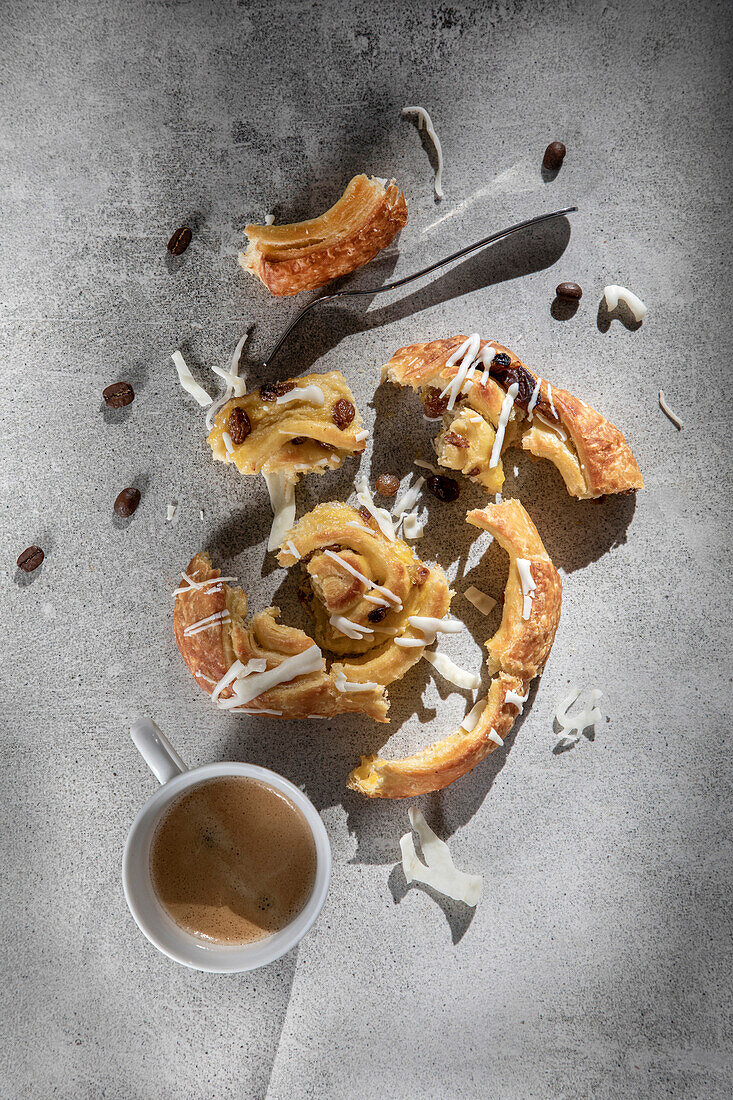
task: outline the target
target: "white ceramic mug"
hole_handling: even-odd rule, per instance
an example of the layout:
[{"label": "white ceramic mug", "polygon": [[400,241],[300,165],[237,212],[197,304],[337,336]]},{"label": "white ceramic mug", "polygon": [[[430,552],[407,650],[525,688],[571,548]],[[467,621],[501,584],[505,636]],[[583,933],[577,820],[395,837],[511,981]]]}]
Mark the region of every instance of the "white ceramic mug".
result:
[{"label": "white ceramic mug", "polygon": [[[237,973],[261,967],[279,958],[299,942],[311,927],[322,909],[328,889],[331,870],[331,851],[326,831],[317,810],[306,796],[288,780],[265,768],[242,763],[215,763],[189,770],[156,724],[150,720],[140,719],[130,729],[132,740],[161,785],[140,810],[129,832],[123,855],[123,884],[126,901],[139,928],[159,950],[175,961],[192,968],[216,973]],[[304,908],[286,927],[259,941],[236,946],[212,943],[188,933],[173,921],[156,896],[150,870],[150,848],[157,825],[173,801],[185,791],[203,781],[234,775],[259,780],[285,795],[302,813],[313,835],[317,860],[313,890]]]}]

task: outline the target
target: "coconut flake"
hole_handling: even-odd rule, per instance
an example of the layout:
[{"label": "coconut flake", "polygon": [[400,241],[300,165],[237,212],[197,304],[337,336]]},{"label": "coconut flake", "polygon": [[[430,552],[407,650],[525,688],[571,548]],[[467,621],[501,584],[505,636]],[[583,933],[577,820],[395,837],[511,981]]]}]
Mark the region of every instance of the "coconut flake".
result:
[{"label": "coconut flake", "polygon": [[461,689],[476,690],[480,685],[480,675],[470,673],[456,665],[448,656],[441,652],[425,651],[423,656],[435,669],[439,673],[452,684]]},{"label": "coconut flake", "polygon": [[434,188],[436,196],[439,200],[443,197],[442,184],[443,158],[441,145],[429,113],[422,106],[410,106],[402,108],[402,115],[417,114],[417,122],[419,131],[425,126],[428,135],[432,141],[436,152],[437,160],[437,166],[434,179]]},{"label": "coconut flake", "polygon": [[354,437],[356,442],[360,442],[366,440],[369,435],[369,429],[361,429]]},{"label": "coconut flake", "polygon": [[265,217],[264,224],[268,226],[272,225],[275,221],[275,217],[273,213],[268,213]]},{"label": "coconut flake", "polygon": [[267,547],[268,551],[280,549],[285,535],[294,524],[296,507],[295,502],[295,482],[289,479],[289,474],[282,472],[263,474],[269,493],[274,517]]},{"label": "coconut flake", "polygon": [[224,443],[227,455],[232,455],[234,448],[233,442],[230,435],[227,431],[222,431],[222,439]]},{"label": "coconut flake", "polygon": [[471,733],[476,727],[489,699],[485,698],[476,703],[466,715],[461,724],[461,728]]},{"label": "coconut flake", "polygon": [[177,503],[172,502],[167,504],[166,515],[166,522],[172,521],[176,514],[177,510]]},{"label": "coconut flake", "polygon": [[468,601],[479,610],[483,615],[489,615],[496,605],[497,601],[474,586],[470,586],[463,594]]},{"label": "coconut flake", "polygon": [[533,598],[533,594],[536,588],[536,584],[532,576],[530,560],[518,557],[516,561],[524,598],[522,616],[524,620],[529,619],[531,613]]},{"label": "coconut flake", "polygon": [[662,410],[678,429],[683,429],[683,422],[680,418],[668,405],[665,398],[664,392],[660,389],[659,392],[659,404]]},{"label": "coconut flake", "polygon": [[209,395],[194,379],[180,351],[176,349],[171,356],[177,371],[179,381],[183,389],[191,395],[197,401],[200,406],[205,407],[211,405],[213,399]]},{"label": "coconut flake", "polygon": [[406,514],[402,517],[403,531],[404,537],[413,540],[417,540],[423,537],[425,521],[420,521],[416,512]]},{"label": "coconut flake", "polygon": [[400,839],[403,869],[407,883],[420,882],[429,886],[444,895],[472,907],[477,906],[482,890],[482,876],[464,873],[456,868],[447,845],[429,828],[421,811],[411,806],[409,813],[411,827],[417,832],[420,841],[425,864],[418,859],[411,831]]},{"label": "coconut flake", "polygon": [[620,301],[625,303],[634,317],[636,321],[641,322],[644,318],[647,312],[647,307],[639,297],[627,288],[623,286],[614,284],[604,287],[604,296],[608,311],[612,312],[617,308]]}]

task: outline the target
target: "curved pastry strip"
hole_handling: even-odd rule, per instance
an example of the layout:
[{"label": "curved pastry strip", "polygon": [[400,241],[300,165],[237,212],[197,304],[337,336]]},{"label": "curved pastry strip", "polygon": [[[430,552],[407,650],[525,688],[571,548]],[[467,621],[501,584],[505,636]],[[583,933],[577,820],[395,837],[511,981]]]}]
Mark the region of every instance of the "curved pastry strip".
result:
[{"label": "curved pastry strip", "polygon": [[[495,635],[487,642],[489,671],[494,676],[482,714],[470,730],[463,728],[412,756],[397,761],[364,756],[361,765],[349,775],[348,787],[370,797],[393,798],[409,797],[441,789],[469,771],[506,739],[532,680],[542,668],[550,652],[559,620],[562,594],[561,581],[528,514],[518,500],[508,500],[467,514],[467,521],[489,532],[509,554],[510,566],[501,625]],[[526,564],[534,589],[527,619],[525,613],[523,586],[518,562]]]},{"label": "curved pastry strip", "polygon": [[306,472],[320,473],[340,466],[346,454],[361,454],[366,445],[361,419],[356,409],[353,395],[340,370],[321,374],[311,374],[281,382],[262,385],[259,389],[228,401],[218,413],[207,440],[215,460],[235,464],[241,474],[285,473],[291,481]]},{"label": "curved pastry strip", "polygon": [[[244,591],[225,582],[205,583],[221,576],[205,553],[198,553],[190,562],[185,573],[196,586],[181,592],[175,598],[174,633],[181,655],[201,688],[210,695],[238,659],[245,667],[250,660],[265,660],[267,670],[275,669],[285,661],[314,647],[313,641],[304,631],[278,623],[279,609],[270,607],[247,620],[247,597]],[[364,713],[379,721],[386,721],[388,703],[381,685],[359,692],[343,692],[336,689],[334,676],[323,667],[269,688],[243,705],[229,710],[232,714],[267,713],[277,717],[296,718],[337,715],[343,713]],[[225,707],[235,694],[229,685],[221,690],[217,702]]]},{"label": "curved pastry strip", "polygon": [[440,464],[463,473],[492,492],[499,492],[505,479],[500,458],[492,465],[492,456],[507,390],[514,384],[518,387],[498,450],[519,446],[537,457],[549,459],[560,472],[571,495],[583,499],[643,488],[643,479],[637,463],[622,433],[598,412],[565,390],[556,389],[529,369],[513,352],[495,341],[481,340],[474,358],[475,371],[469,371],[458,387],[459,395],[452,411],[447,410],[448,396],[439,396],[461,370],[462,356],[448,366],[467,338],[461,336],[400,348],[382,369],[382,377],[420,392],[424,406],[431,417],[443,416],[444,429],[434,442]]},{"label": "curved pastry strip", "polygon": [[317,644],[342,658],[330,671],[339,679],[354,683],[372,682],[385,686],[401,678],[421,659],[426,645],[400,646],[395,638],[419,639],[424,636],[408,620],[413,616],[442,619],[448,612],[452,595],[441,567],[422,564],[408,545],[400,539],[389,540],[368,512],[361,513],[345,503],[320,504],[288,532],[277,560],[287,568],[300,559],[305,570],[302,591],[303,602],[314,619]]},{"label": "curved pastry strip", "polygon": [[319,217],[302,222],[278,226],[248,225],[244,231],[250,241],[245,253],[238,255],[241,266],[255,275],[276,296],[288,296],[321,286],[330,280],[348,273],[372,260],[380,250],[387,246],[407,222],[407,206],[403,194],[394,183],[361,174],[353,178],[336,204]]}]

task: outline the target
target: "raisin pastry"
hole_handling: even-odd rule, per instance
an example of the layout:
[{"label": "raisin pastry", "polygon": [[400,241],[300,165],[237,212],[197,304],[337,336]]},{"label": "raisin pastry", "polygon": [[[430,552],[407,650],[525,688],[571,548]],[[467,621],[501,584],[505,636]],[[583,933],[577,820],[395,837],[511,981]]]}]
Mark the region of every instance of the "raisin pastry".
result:
[{"label": "raisin pastry", "polygon": [[220,707],[238,714],[268,714],[288,718],[328,717],[343,713],[364,713],[378,721],[385,721],[389,703],[384,688],[404,675],[421,657],[427,643],[424,637],[399,646],[397,637],[413,638],[415,621],[441,619],[447,614],[452,594],[440,567],[424,565],[402,540],[388,538],[370,514],[363,515],[345,503],[321,504],[287,533],[278,561],[287,568],[300,562],[303,569],[302,599],[314,620],[315,641],[302,630],[279,623],[279,608],[269,608],[247,619],[247,595],[228,583],[234,578],[222,578],[205,553],[197,554],[188,566],[175,600],[174,631],[179,650],[198,683]]},{"label": "raisin pastry", "polygon": [[508,500],[467,514],[467,521],[491,534],[509,555],[510,564],[500,628],[487,643],[489,673],[493,677],[487,699],[475,706],[456,732],[412,756],[394,761],[367,755],[349,777],[348,787],[371,798],[398,798],[414,796],[441,789],[469,771],[504,742],[527,698],[530,682],[542,669],[551,649],[560,617],[562,590],[561,580],[530,517],[518,500]]},{"label": "raisin pastry", "polygon": [[388,245],[407,222],[407,207],[404,195],[394,183],[361,174],[353,178],[336,204],[319,217],[301,222],[282,225],[247,225],[244,232],[250,241],[245,252],[238,255],[241,266],[252,273],[276,296],[290,296],[305,290],[316,288],[369,262]]},{"label": "raisin pastry", "polygon": [[570,494],[583,500],[643,488],[643,479],[637,463],[622,433],[598,412],[565,390],[556,389],[527,368],[513,352],[494,341],[485,341],[477,333],[469,337],[458,336],[400,348],[382,369],[382,377],[420,392],[426,417],[443,420],[443,428],[434,443],[440,465],[462,473],[494,494],[501,491],[504,479],[501,455],[506,449],[518,446],[538,458],[546,458],[557,467]]}]

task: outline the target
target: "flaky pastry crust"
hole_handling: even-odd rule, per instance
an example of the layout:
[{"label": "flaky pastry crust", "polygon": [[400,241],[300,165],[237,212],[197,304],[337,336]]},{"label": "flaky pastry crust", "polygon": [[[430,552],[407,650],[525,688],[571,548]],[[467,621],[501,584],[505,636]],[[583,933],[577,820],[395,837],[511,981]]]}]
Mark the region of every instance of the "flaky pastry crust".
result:
[{"label": "flaky pastry crust", "polygon": [[252,273],[276,296],[287,296],[318,287],[367,263],[389,244],[406,223],[408,214],[404,195],[395,184],[361,174],[353,178],[336,204],[323,214],[313,219],[284,225],[247,225],[244,231],[250,241],[245,252],[238,257],[241,266]]},{"label": "flaky pastry crust", "polygon": [[487,369],[466,380],[452,412],[442,412],[438,395],[458,373],[461,360],[448,367],[447,362],[467,338],[458,336],[400,348],[382,369],[382,377],[421,392],[424,407],[443,416],[444,427],[434,443],[441,466],[460,471],[492,492],[500,492],[504,478],[501,458],[492,467],[491,456],[504,398],[512,382],[520,386],[507,425],[501,451],[517,445],[538,458],[546,458],[557,467],[570,494],[581,499],[632,491],[644,487],[641,471],[622,433],[598,412],[568,392],[541,381],[537,402],[531,414],[528,410],[538,377],[512,351],[495,341],[481,340],[479,354],[490,344],[505,361],[492,361]]},{"label": "flaky pastry crust", "polygon": [[[378,721],[385,721],[389,703],[384,687],[401,678],[420,659],[425,647],[399,648],[395,636],[416,636],[407,619],[412,615],[442,618],[447,614],[452,594],[440,566],[426,566],[402,540],[389,541],[374,521],[345,504],[328,502],[302,518],[286,536],[278,560],[286,568],[301,561],[304,569],[304,603],[315,620],[316,644],[340,658],[328,667],[270,688],[230,714],[274,712],[274,716],[288,718],[326,717],[344,713],[364,713]],[[269,608],[247,619],[247,595],[227,582],[204,584],[221,575],[202,552],[192,559],[175,602],[174,631],[180,653],[199,684],[209,696],[236,660],[266,659],[268,670],[315,644],[303,630],[279,623],[279,608]],[[329,620],[335,615],[362,627],[364,639],[350,638]],[[233,698],[233,690],[225,686],[220,697],[224,700]],[[358,579],[341,562],[356,570],[366,581]],[[380,603],[363,599],[371,593]]]},{"label": "flaky pastry crust", "polygon": [[[366,438],[359,438],[363,427],[352,393],[342,373],[337,370],[321,374],[309,374],[282,382],[265,384],[241,397],[231,398],[217,414],[207,440],[215,460],[235,464],[242,475],[285,473],[291,481],[308,472],[322,473],[340,467],[345,456],[361,454],[366,445]],[[303,391],[310,396],[293,401],[293,395]],[[316,390],[324,397],[320,404]]]},{"label": "flaky pastry crust", "polygon": [[[489,532],[509,555],[510,565],[501,624],[494,636],[487,642],[489,671],[493,678],[483,711],[472,730],[461,729],[414,755],[400,760],[389,760],[368,755],[349,777],[348,787],[372,798],[400,798],[414,796],[441,789],[469,771],[498,746],[496,738],[504,742],[512,727],[520,706],[506,696],[511,692],[520,697],[526,696],[531,682],[544,665],[553,643],[560,616],[562,593],[560,578],[531,519],[519,501],[509,500],[467,513],[468,522]],[[528,617],[524,619],[524,597],[517,559],[527,562],[535,586]]]}]

